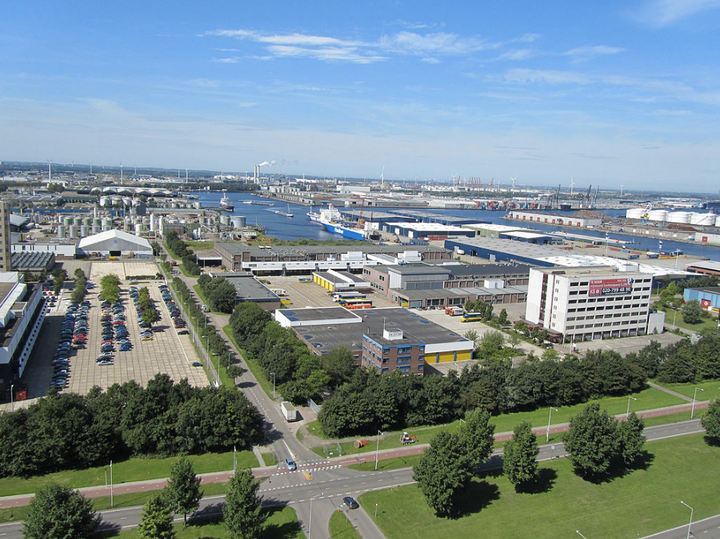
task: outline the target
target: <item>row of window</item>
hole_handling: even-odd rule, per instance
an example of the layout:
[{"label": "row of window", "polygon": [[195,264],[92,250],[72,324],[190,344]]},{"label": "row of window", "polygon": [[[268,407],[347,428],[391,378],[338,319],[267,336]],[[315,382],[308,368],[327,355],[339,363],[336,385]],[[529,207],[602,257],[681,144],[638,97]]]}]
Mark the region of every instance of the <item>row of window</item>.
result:
[{"label": "row of window", "polygon": [[628,309],[635,308],[646,309],[650,306],[647,304],[627,304],[625,305],[619,304],[612,306],[585,307],[572,308],[568,309],[567,313],[584,312],[596,312],[614,310]]},{"label": "row of window", "polygon": [[587,328],[611,327],[621,325],[640,324],[644,324],[645,320],[621,320],[623,321],[606,322],[602,323],[588,324],[569,325],[565,328],[568,331]]},{"label": "row of window", "polygon": [[[645,314],[639,310],[635,312],[625,313],[617,313],[601,315],[591,316],[587,316],[567,317],[566,321],[570,321],[593,320],[597,320],[605,318],[609,318],[642,317],[644,318]],[[552,316],[555,317],[555,315]]]}]

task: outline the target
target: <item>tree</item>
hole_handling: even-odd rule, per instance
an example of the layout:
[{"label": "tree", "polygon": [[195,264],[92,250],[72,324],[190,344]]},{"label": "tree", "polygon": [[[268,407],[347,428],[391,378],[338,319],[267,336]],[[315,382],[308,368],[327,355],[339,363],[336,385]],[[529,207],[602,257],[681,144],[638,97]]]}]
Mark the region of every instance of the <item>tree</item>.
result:
[{"label": "tree", "polygon": [[144,505],[140,523],[138,527],[141,538],[146,539],[175,539],[176,535],[173,526],[173,521],[172,508],[169,502],[163,498],[161,494],[155,492]]},{"label": "tree", "polygon": [[431,440],[430,446],[421,457],[419,462],[413,468],[413,478],[418,484],[428,504],[435,512],[437,516],[445,517],[455,514],[460,497],[472,477],[472,467],[468,458],[466,441],[458,434],[442,431]]},{"label": "tree", "polygon": [[720,443],[720,401],[714,399],[710,404],[706,413],[701,422],[706,431],[706,438],[712,443],[716,445]]},{"label": "tree", "polygon": [[149,326],[153,326],[152,325],[160,320],[159,313],[154,308],[150,308],[143,311],[142,318],[143,322]]},{"label": "tree", "polygon": [[682,311],[683,319],[686,323],[691,324],[697,324],[702,322],[702,316],[704,312],[700,303],[698,300],[689,300]]},{"label": "tree", "polygon": [[49,483],[39,488],[30,504],[28,513],[23,525],[23,536],[27,539],[84,539],[92,537],[95,533],[101,521],[100,517],[93,511],[92,503],[77,491],[60,485],[56,483]]},{"label": "tree", "polygon": [[489,423],[490,417],[490,413],[481,407],[467,413],[464,422],[459,430],[459,434],[466,446],[466,453],[473,469],[478,466],[487,459],[491,452],[494,441],[494,432],[495,426]]},{"label": "tree", "polygon": [[518,345],[522,342],[522,340],[518,334],[517,332],[512,332],[508,335],[507,339],[507,343],[514,349],[516,349]]},{"label": "tree", "polygon": [[322,365],[324,369],[330,377],[330,382],[335,386],[339,385],[351,379],[357,363],[350,349],[343,345],[340,345],[322,356]]},{"label": "tree", "polygon": [[539,450],[536,437],[532,432],[531,424],[528,422],[523,422],[515,427],[512,438],[506,442],[504,449],[503,462],[503,471],[510,482],[514,485],[517,492],[521,492],[537,478],[538,470],[538,464],[536,460]]},{"label": "tree", "polygon": [[616,454],[626,468],[631,466],[638,458],[642,452],[646,439],[643,435],[644,423],[634,412],[627,417],[626,421],[617,423],[616,428]]},{"label": "tree", "polygon": [[570,460],[579,476],[589,479],[597,479],[608,473],[616,446],[614,421],[610,418],[605,410],[601,411],[598,403],[591,403],[580,414],[572,418],[569,431],[564,435],[565,450],[570,454]]},{"label": "tree", "polygon": [[501,326],[505,326],[509,323],[507,311],[504,307],[500,312],[498,318],[498,322]]},{"label": "tree", "polygon": [[262,509],[262,498],[257,495],[259,484],[253,477],[249,469],[243,469],[237,471],[230,480],[226,497],[226,504],[223,508],[224,521],[228,528],[231,539],[256,539],[262,532],[267,515]]},{"label": "tree", "polygon": [[491,358],[499,351],[503,349],[505,342],[504,334],[498,331],[492,331],[485,333],[478,343],[476,349],[476,354],[482,358]]},{"label": "tree", "polygon": [[187,525],[187,515],[197,510],[199,506],[199,502],[203,495],[200,489],[201,478],[197,477],[192,464],[190,460],[185,457],[180,457],[172,466],[170,476],[166,487],[167,491],[167,498],[173,510],[179,513],[183,514],[185,525]]}]

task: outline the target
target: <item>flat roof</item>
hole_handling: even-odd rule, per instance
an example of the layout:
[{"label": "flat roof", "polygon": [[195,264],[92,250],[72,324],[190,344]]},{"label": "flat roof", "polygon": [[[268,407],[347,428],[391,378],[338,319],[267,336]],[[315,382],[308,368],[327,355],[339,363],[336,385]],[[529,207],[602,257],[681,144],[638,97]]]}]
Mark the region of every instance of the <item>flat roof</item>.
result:
[{"label": "flat roof", "polygon": [[690,290],[709,293],[713,294],[720,295],[720,287],[702,287],[700,288],[691,288]]},{"label": "flat roof", "polygon": [[463,225],[464,228],[468,228],[480,230],[484,230],[500,232],[519,231],[525,230],[526,231],[530,231],[531,229],[506,225],[499,224],[485,223],[475,223],[471,224],[467,224]]},{"label": "flat roof", "polygon": [[266,257],[270,254],[277,254],[281,256],[296,255],[303,256],[307,254],[323,254],[327,253],[338,255],[350,252],[361,252],[367,254],[387,254],[400,253],[408,251],[427,252],[447,252],[444,248],[425,244],[413,245],[377,245],[364,242],[360,242],[351,245],[293,246],[284,246],[268,245],[264,248],[238,243],[219,243],[215,246],[220,246],[234,256],[249,252],[251,256],[259,256]]},{"label": "flat roof", "polygon": [[[344,324],[340,328],[323,324],[316,326],[303,326],[296,328],[297,333],[301,335],[318,350],[324,353],[328,352],[341,345],[345,345],[356,353],[361,349],[364,335],[385,346],[395,346],[403,344],[436,344],[468,341],[464,337],[432,322],[407,309],[393,307],[380,309],[369,309],[358,311],[357,315],[360,319],[360,323]],[[404,332],[402,341],[388,341],[383,338],[383,328],[392,329],[400,329]],[[303,309],[296,312],[307,317]],[[340,307],[331,309],[345,309]],[[328,309],[317,309],[324,311]]]},{"label": "flat roof", "polygon": [[688,265],[688,268],[697,268],[711,270],[716,271],[720,271],[720,262],[711,260],[703,261],[694,262]]},{"label": "flat roof", "polygon": [[262,302],[273,301],[280,301],[279,297],[268,289],[251,274],[243,273],[225,273],[220,272],[209,274],[215,278],[223,277],[234,286],[236,291],[236,298],[245,301],[258,301]]},{"label": "flat roof", "polygon": [[293,309],[283,309],[279,312],[290,321],[315,322],[330,320],[353,320],[360,321],[360,317],[356,314],[342,307],[336,306],[337,307],[315,308]]},{"label": "flat roof", "polygon": [[507,286],[503,288],[470,287],[414,290],[397,290],[397,295],[411,299],[422,299],[445,298],[453,296],[477,295],[482,296],[498,296],[510,294],[526,294],[528,290],[528,285],[520,285],[516,286]]},{"label": "flat roof", "polygon": [[508,236],[527,239],[532,239],[549,238],[553,235],[539,232],[519,231],[509,231],[504,233]]},{"label": "flat roof", "polygon": [[618,278],[620,279],[630,275],[647,276],[647,275],[640,272],[620,272],[614,271],[614,268],[609,266],[593,266],[591,267],[568,267],[560,269],[558,268],[536,268],[537,270],[547,274],[557,274],[572,278],[581,277],[605,277]]},{"label": "flat roof", "polygon": [[443,266],[437,266],[421,264],[409,264],[407,265],[397,265],[388,267],[388,271],[392,271],[404,275],[441,274],[450,275],[452,271],[448,268]]},{"label": "flat roof", "polygon": [[461,232],[469,232],[466,228],[459,226],[434,222],[414,222],[410,223],[404,222],[386,222],[385,225],[390,226],[396,226],[402,228],[421,232],[430,231]]}]

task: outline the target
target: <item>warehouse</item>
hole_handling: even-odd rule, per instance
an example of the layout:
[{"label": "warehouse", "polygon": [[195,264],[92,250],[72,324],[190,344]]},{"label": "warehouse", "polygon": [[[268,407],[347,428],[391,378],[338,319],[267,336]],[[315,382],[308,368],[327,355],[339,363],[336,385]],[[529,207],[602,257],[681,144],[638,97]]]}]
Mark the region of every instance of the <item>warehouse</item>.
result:
[{"label": "warehouse", "polygon": [[149,257],[153,255],[153,250],[148,240],[122,231],[113,229],[83,238],[78,242],[78,254],[88,256],[127,257]]},{"label": "warehouse", "polygon": [[277,310],[274,318],[284,327],[294,327],[298,337],[317,355],[322,355],[342,345],[350,349],[360,365],[376,369],[381,373],[399,372],[423,374],[427,364],[472,360],[473,342],[426,319],[417,314],[402,308],[372,309],[356,314],[341,307],[315,309]]}]

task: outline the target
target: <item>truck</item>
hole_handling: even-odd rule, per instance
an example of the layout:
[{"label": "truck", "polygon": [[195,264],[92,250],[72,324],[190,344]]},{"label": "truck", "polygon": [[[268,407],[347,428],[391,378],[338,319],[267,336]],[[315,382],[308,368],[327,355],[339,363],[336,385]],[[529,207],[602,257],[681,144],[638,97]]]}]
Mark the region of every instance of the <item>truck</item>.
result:
[{"label": "truck", "polygon": [[287,401],[283,401],[281,404],[281,410],[285,419],[289,422],[297,421],[297,411],[291,403]]},{"label": "truck", "polygon": [[445,307],[445,313],[450,316],[460,316],[464,314],[464,310],[462,307],[456,306],[447,306],[449,307]]}]

